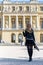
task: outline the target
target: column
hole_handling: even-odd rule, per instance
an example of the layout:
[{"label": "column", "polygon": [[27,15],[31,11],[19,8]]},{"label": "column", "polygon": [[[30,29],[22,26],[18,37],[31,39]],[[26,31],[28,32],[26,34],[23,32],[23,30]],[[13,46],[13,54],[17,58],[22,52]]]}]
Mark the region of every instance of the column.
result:
[{"label": "column", "polygon": [[[25,16],[23,16],[23,29],[27,29],[26,28]],[[23,37],[23,41],[25,42],[25,37]]]},{"label": "column", "polygon": [[3,24],[2,22],[3,26],[2,24],[3,30],[4,30],[5,19],[3,14]]},{"label": "column", "polygon": [[32,16],[30,16],[30,21],[32,27]]},{"label": "column", "polygon": [[18,32],[16,32],[16,44],[18,44]]},{"label": "column", "polygon": [[9,29],[11,29],[11,16],[9,16]]},{"label": "column", "polygon": [[25,17],[24,15],[23,17],[23,29],[25,29],[26,28]]},{"label": "column", "polygon": [[38,15],[37,17],[37,27],[38,31],[40,29],[39,20],[40,22],[40,17]]},{"label": "column", "polygon": [[3,27],[3,16],[1,16],[1,30]]},{"label": "column", "polygon": [[18,16],[16,16],[16,29],[18,29]]}]

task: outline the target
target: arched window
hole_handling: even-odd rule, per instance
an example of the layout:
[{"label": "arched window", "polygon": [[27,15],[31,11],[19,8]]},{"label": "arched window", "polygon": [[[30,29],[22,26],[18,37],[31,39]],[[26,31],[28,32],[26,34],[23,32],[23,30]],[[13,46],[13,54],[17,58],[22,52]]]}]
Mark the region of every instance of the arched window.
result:
[{"label": "arched window", "polygon": [[18,36],[18,41],[19,43],[23,41],[23,36],[24,35],[20,34]]},{"label": "arched window", "polygon": [[13,34],[11,36],[11,41],[15,43],[16,41],[16,36],[17,35]]}]

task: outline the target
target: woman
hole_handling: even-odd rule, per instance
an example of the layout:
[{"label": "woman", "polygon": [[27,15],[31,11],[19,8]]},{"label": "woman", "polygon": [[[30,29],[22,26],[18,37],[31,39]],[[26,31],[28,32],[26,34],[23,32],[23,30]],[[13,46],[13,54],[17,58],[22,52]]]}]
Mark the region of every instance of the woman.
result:
[{"label": "woman", "polygon": [[31,24],[29,23],[28,22],[26,30],[23,31],[23,36],[24,36],[26,40],[25,44],[27,47],[29,57],[29,61],[32,61],[33,49],[33,45],[35,49],[36,48],[39,52],[39,50],[35,43],[34,31],[33,30],[31,27]]}]

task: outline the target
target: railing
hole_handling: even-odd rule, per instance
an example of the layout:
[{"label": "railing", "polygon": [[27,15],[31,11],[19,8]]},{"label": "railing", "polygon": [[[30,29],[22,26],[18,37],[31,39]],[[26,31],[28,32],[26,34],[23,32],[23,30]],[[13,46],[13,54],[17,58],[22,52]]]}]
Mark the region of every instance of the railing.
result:
[{"label": "railing", "polygon": [[[0,28],[0,30],[23,30],[25,28],[21,27],[22,28],[19,27],[17,28]],[[43,30],[43,28],[32,28],[35,30]]]},{"label": "railing", "polygon": [[33,30],[43,30],[43,28],[36,28]]},{"label": "railing", "polygon": [[40,30],[43,30],[43,28],[40,28]]},{"label": "railing", "polygon": [[12,11],[3,11],[3,13],[16,13],[14,14],[21,13],[36,13],[41,11],[35,11],[37,10],[33,11],[32,10],[26,11],[27,10],[20,11],[16,10],[14,11],[10,10]]},{"label": "railing", "polygon": [[25,28],[1,28],[0,30],[23,30]]}]

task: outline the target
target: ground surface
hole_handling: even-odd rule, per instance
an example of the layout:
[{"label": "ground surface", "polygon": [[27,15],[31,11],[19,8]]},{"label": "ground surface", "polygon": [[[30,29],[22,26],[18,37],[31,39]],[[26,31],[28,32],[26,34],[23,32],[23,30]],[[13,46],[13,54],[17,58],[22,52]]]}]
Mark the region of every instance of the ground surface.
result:
[{"label": "ground surface", "polygon": [[38,51],[34,49],[33,57],[33,61],[32,62],[28,62],[28,55],[26,47],[24,46],[20,47],[22,46],[0,46],[0,65],[43,65],[43,46],[39,46],[40,51],[38,53]]}]

